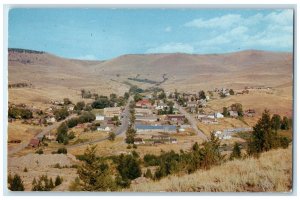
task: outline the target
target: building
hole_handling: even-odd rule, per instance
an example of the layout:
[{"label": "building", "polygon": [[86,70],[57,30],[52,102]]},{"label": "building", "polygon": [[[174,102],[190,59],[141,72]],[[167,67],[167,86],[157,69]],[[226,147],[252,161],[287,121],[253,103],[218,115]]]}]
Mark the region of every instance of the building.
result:
[{"label": "building", "polygon": [[152,114],[152,110],[143,108],[135,108],[135,115],[138,116],[147,116]]},{"label": "building", "polygon": [[168,115],[167,118],[167,120],[179,122],[177,121],[182,121],[186,118],[185,117],[184,115]]},{"label": "building", "polygon": [[96,121],[104,121],[105,120],[105,116],[101,115],[98,115],[97,113],[96,117]]},{"label": "building", "polygon": [[134,138],[134,144],[138,145],[141,144],[145,144],[144,140],[141,138]]},{"label": "building", "polygon": [[52,116],[51,118],[50,116],[45,119],[47,123],[52,123],[56,122],[56,121],[55,117]]},{"label": "building", "polygon": [[208,114],[206,117],[208,118],[215,119],[215,114]]},{"label": "building", "polygon": [[40,140],[36,138],[32,138],[34,139],[31,139],[28,145],[30,147],[36,148],[36,147],[40,146]]},{"label": "building", "polygon": [[219,112],[217,112],[213,115],[215,115],[215,118],[224,118],[224,115]]},{"label": "building", "polygon": [[238,112],[236,111],[229,111],[229,115],[232,117],[238,117]]},{"label": "building", "polygon": [[147,125],[137,124],[139,125],[135,125],[135,130],[136,128],[137,133],[148,132],[168,132],[173,133],[177,131],[177,127],[173,125]]},{"label": "building", "polygon": [[136,116],[135,122],[136,121],[151,122],[156,122],[158,118],[154,116]]},{"label": "building", "polygon": [[119,107],[106,107],[108,108],[104,108],[104,115],[107,117],[112,117],[117,116],[118,118],[121,114],[121,108]]},{"label": "building", "polygon": [[169,107],[168,106],[168,105],[164,103],[158,103],[155,109],[158,110],[162,110]]},{"label": "building", "polygon": [[112,129],[112,127],[108,125],[104,125],[97,127],[97,131],[101,131],[110,132]]},{"label": "building", "polygon": [[187,107],[192,108],[193,107],[194,108],[198,106],[198,105],[196,101],[189,101],[191,102],[187,102]]},{"label": "building", "polygon": [[136,103],[136,107],[139,108],[151,108],[152,106],[151,101],[150,103],[149,99],[143,99],[141,100]]}]

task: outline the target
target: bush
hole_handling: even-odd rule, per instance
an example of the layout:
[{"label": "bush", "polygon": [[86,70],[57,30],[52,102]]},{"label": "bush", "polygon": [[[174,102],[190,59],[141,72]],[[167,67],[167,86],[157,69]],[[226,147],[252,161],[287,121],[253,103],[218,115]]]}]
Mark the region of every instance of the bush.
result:
[{"label": "bush", "polygon": [[67,154],[67,149],[63,147],[64,148],[59,148],[57,151],[58,154]]},{"label": "bush", "polygon": [[60,108],[62,109],[57,109],[54,111],[55,119],[58,121],[65,119],[68,115],[69,117],[69,113],[67,109],[68,108]]},{"label": "bush", "polygon": [[39,154],[43,154],[44,153],[42,149],[39,149],[34,153]]},{"label": "bush", "polygon": [[114,141],[116,136],[114,132],[110,132],[109,135],[108,139],[111,141]]},{"label": "bush", "polygon": [[39,177],[38,182],[34,177],[32,184],[32,191],[50,191],[54,188],[54,184],[53,183],[52,178],[48,178],[48,176],[47,175],[43,175]]},{"label": "bush", "polygon": [[8,117],[16,119],[29,119],[33,117],[33,113],[28,109],[15,107],[10,106],[12,107],[9,107],[8,113]]},{"label": "bush", "polygon": [[28,172],[28,169],[25,167],[23,171],[24,172]]}]

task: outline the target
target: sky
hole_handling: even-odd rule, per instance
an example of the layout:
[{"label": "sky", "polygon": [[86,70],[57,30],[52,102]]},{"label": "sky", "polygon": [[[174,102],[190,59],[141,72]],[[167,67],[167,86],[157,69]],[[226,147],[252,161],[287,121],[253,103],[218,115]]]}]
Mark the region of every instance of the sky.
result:
[{"label": "sky", "polygon": [[272,51],[293,52],[293,10],[289,9],[207,9],[131,9],[121,8],[117,9],[99,8],[95,9],[79,8],[14,8],[9,11],[8,24],[8,48],[21,48],[48,52],[62,57],[79,59],[96,60],[104,60],[127,54],[170,53],[208,54],[225,53],[251,49]]}]

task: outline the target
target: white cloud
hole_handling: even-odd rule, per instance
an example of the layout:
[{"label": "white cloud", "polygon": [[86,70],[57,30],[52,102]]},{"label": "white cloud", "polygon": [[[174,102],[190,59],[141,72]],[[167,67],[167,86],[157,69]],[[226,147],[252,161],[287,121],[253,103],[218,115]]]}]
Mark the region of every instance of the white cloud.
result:
[{"label": "white cloud", "polygon": [[279,11],[277,10],[267,14],[263,14],[259,13],[255,15],[244,17],[240,15],[235,15],[229,14],[218,17],[207,19],[199,18],[201,19],[195,19],[185,24],[186,27],[191,27],[198,28],[205,32],[205,36],[200,38],[195,47],[203,49],[213,46],[228,49],[232,48],[233,49],[243,48],[245,49],[249,48],[268,49],[277,49],[292,50],[293,44],[293,14],[292,10],[283,10]]},{"label": "white cloud", "polygon": [[204,18],[195,19],[191,21],[186,23],[185,26],[189,27],[204,28],[209,28],[211,29],[216,28],[220,28],[224,29],[229,28],[241,22],[242,18],[240,15],[232,14],[227,14],[229,15],[224,15],[220,17],[213,18],[206,20],[202,19]]},{"label": "white cloud", "polygon": [[165,28],[164,31],[167,32],[171,32],[172,31],[172,27],[169,26]]},{"label": "white cloud", "polygon": [[85,55],[77,57],[77,59],[82,60],[99,60],[95,55],[87,54],[89,55]]},{"label": "white cloud", "polygon": [[194,48],[193,46],[189,44],[177,43],[170,43],[168,44],[163,44],[157,47],[151,48],[146,51],[146,53],[194,53]]}]

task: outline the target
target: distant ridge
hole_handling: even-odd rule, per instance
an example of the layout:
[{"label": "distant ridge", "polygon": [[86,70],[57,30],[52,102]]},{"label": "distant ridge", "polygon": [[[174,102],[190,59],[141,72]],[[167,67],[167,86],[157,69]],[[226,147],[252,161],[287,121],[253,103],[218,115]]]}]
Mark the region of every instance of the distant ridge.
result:
[{"label": "distant ridge", "polygon": [[8,52],[12,52],[25,53],[31,53],[42,54],[46,53],[43,51],[39,51],[26,49],[18,48],[8,48]]}]

